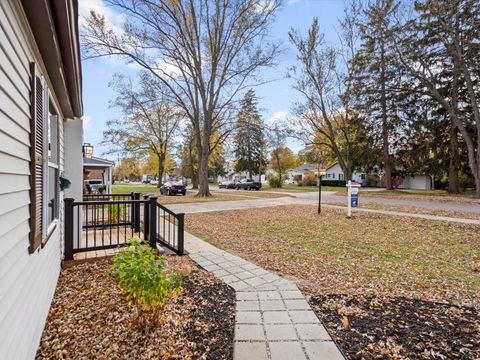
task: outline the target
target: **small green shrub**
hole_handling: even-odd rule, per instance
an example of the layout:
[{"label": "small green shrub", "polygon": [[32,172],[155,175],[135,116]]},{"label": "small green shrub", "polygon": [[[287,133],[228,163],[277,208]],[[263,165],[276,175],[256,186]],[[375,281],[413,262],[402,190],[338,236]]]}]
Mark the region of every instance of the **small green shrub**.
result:
[{"label": "small green shrub", "polygon": [[137,236],[129,240],[128,245],[115,255],[111,269],[112,274],[124,292],[128,301],[136,305],[140,315],[151,308],[161,306],[167,298],[177,297],[182,288],[182,276],[177,272],[168,275],[165,271],[163,258],[156,255],[154,249],[144,243]]},{"label": "small green shrub", "polygon": [[126,211],[125,210],[125,205],[123,204],[108,204],[107,207],[108,215],[108,219],[109,223],[114,224],[120,223],[120,222],[125,220]]},{"label": "small green shrub", "polygon": [[103,194],[106,190],[107,189],[106,185],[102,185],[98,188],[98,192],[101,194]]},{"label": "small green shrub", "polygon": [[268,182],[270,186],[270,187],[275,188],[281,188],[282,186],[283,181],[282,177],[273,175],[269,175],[271,176],[268,176]]}]

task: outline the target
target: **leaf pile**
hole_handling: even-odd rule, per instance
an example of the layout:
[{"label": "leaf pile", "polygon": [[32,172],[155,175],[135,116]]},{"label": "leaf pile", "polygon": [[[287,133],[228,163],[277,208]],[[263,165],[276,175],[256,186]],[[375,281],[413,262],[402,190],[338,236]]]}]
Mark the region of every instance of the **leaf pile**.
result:
[{"label": "leaf pile", "polygon": [[331,335],[349,359],[369,358],[418,359],[480,359],[480,311],[472,307],[461,307],[453,305],[405,298],[401,297],[393,298],[372,296],[324,295],[326,296],[313,296],[309,301],[314,311],[328,329]]},{"label": "leaf pile", "polygon": [[233,339],[235,312],[235,294],[233,290],[207,272],[197,267],[186,257],[167,257],[167,266],[174,268],[191,268],[190,278],[184,278],[184,290],[177,299],[171,299],[165,303],[162,309],[158,308],[158,326],[145,334],[135,326],[135,307],[128,304],[115,281],[108,271],[111,265],[111,258],[85,263],[63,270],[60,277],[37,354],[37,359],[85,358],[98,359],[231,359],[233,355]]}]

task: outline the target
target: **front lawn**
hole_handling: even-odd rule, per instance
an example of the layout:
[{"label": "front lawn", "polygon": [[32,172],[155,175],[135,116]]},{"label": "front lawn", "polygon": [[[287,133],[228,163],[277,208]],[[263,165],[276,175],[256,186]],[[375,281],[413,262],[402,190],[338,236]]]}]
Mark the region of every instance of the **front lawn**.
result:
[{"label": "front lawn", "polygon": [[[370,202],[360,201],[359,204],[359,208],[367,209],[380,210],[411,213],[438,216],[443,216],[447,217],[480,220],[480,212],[471,212],[461,211],[445,210],[431,209],[419,207],[402,205],[390,204],[386,204]],[[346,207],[347,206],[346,202],[329,202],[324,203],[327,204]]]},{"label": "front lawn", "polygon": [[[450,202],[459,203],[480,204],[480,200],[474,198],[474,193],[470,191],[458,194],[450,194],[444,190],[415,190],[411,189],[381,190],[374,188],[360,188],[360,194],[367,197],[372,197],[391,198],[407,200],[428,201]],[[344,189],[337,191],[336,195],[347,195],[347,189]]]},{"label": "front lawn", "polygon": [[148,194],[159,193],[159,189],[155,185],[145,184],[115,183],[112,187],[112,192],[115,194],[128,194],[132,192],[138,192],[144,194]]},{"label": "front lawn", "polygon": [[235,311],[235,291],[209,273],[201,269],[186,257],[166,257],[168,266],[174,268],[192,268],[191,274],[183,279],[183,290],[177,299],[171,299],[155,310],[156,324],[147,330],[139,328],[135,306],[126,300],[124,294],[115,280],[109,273],[111,258],[81,264],[62,270],[36,358],[43,359],[232,359]]},{"label": "front lawn", "polygon": [[220,247],[238,254],[266,268],[295,278],[304,292],[308,294],[315,310],[333,336],[350,358],[394,356],[398,358],[443,357],[476,358],[480,356],[479,319],[480,293],[480,227],[419,219],[375,214],[355,213],[353,219],[346,219],[344,210],[324,209],[320,218],[312,206],[284,206],[273,208],[198,214],[187,216],[187,229]]}]

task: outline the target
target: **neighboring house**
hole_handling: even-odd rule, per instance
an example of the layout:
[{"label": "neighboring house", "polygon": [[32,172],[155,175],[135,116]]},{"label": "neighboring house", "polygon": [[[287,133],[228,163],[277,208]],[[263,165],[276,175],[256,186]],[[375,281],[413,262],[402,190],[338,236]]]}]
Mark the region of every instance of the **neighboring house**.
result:
[{"label": "neighboring house", "polygon": [[[344,174],[344,173],[340,166],[338,162],[334,162],[334,163],[325,169],[326,174],[323,177],[324,180],[331,180],[344,181],[346,180]],[[366,174],[361,172],[353,172],[352,177],[352,181],[354,181],[360,184],[365,184]]]},{"label": "neighboring house", "polygon": [[[78,6],[76,0],[49,1],[45,0],[0,0],[0,245],[0,359],[34,359],[37,350],[60,271],[63,241],[63,199],[70,196],[81,200],[82,188],[82,103],[80,54],[78,35]],[[70,189],[61,189],[59,185],[61,177],[71,180]]]},{"label": "neighboring house", "polygon": [[316,164],[304,164],[302,165],[292,169],[287,172],[287,179],[293,182],[297,183],[303,181],[304,177],[309,173],[313,173],[315,174],[318,170],[318,165]]},{"label": "neighboring house", "polygon": [[106,187],[106,193],[112,193],[112,174],[114,162],[108,160],[95,157],[88,158],[83,156],[83,176],[84,180],[90,180],[101,181]]},{"label": "neighboring house", "polygon": [[[400,176],[394,177],[394,183],[396,188],[401,189],[409,189],[428,190],[433,189],[433,183],[432,179],[429,175],[419,174],[414,174],[416,175]],[[362,172],[353,172],[352,176],[352,180],[363,185],[374,186],[383,186],[382,173],[380,170],[379,174],[366,174]],[[326,173],[323,177],[324,180],[345,180],[343,171],[337,161],[326,169]]]}]

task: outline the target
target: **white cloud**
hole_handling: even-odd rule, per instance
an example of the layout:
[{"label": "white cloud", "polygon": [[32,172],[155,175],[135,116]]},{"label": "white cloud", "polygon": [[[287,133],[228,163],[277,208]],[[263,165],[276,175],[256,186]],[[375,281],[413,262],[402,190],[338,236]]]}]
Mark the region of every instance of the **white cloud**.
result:
[{"label": "white cloud", "polygon": [[92,120],[90,116],[86,114],[82,117],[83,123],[83,134],[84,138],[83,140],[87,142],[91,141],[91,138],[96,137],[95,131],[93,127]]},{"label": "white cloud", "polygon": [[278,111],[274,113],[273,114],[273,115],[265,120],[265,124],[268,126],[270,126],[274,125],[279,126],[284,125],[285,122],[287,118],[288,114],[286,111]]}]

